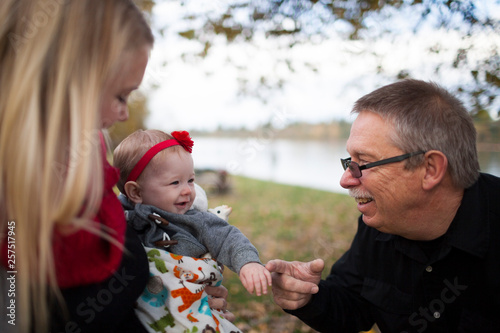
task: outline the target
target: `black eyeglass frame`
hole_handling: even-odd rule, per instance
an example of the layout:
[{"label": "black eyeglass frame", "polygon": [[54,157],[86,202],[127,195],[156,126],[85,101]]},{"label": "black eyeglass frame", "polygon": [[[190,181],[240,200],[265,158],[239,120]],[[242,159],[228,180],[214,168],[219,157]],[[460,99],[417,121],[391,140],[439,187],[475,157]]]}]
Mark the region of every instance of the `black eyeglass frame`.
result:
[{"label": "black eyeglass frame", "polygon": [[362,175],[362,170],[363,170],[387,164],[399,162],[409,158],[413,156],[427,153],[424,151],[419,151],[405,154],[393,157],[370,163],[363,165],[359,165],[358,163],[351,161],[351,157],[344,159],[341,158],[341,163],[344,170],[347,170],[348,168],[354,178],[360,178]]}]

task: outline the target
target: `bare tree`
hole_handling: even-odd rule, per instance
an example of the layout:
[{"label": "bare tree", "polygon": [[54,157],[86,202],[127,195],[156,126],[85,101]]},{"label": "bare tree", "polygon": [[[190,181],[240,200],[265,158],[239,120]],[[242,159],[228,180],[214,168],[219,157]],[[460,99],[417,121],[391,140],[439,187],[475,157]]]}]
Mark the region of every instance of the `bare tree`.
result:
[{"label": "bare tree", "polygon": [[[463,43],[454,50],[455,56],[452,61],[435,65],[434,69],[436,73],[450,67],[467,73],[470,79],[465,82],[457,82],[455,89],[470,106],[474,114],[484,110],[494,113],[500,112],[498,108],[499,103],[497,97],[500,91],[500,67],[499,44],[491,45],[486,49],[477,42],[477,36],[500,35],[500,23],[498,17],[488,11],[488,2],[477,0],[423,0],[405,1],[401,0],[385,1],[363,0],[359,1],[347,0],[211,0],[210,11],[186,12],[183,19],[188,28],[177,32],[181,37],[200,42],[200,50],[184,58],[188,59],[209,57],[215,44],[222,39],[228,44],[241,43],[256,43],[258,38],[276,41],[276,45],[291,49],[298,45],[309,43],[318,43],[331,37],[333,33],[347,41],[357,41],[362,42],[396,38],[401,31],[389,24],[395,19],[411,18],[407,26],[415,35],[421,32],[424,26],[432,25],[434,28],[457,33]],[[254,94],[258,97],[264,95],[266,90],[279,88],[286,84],[286,78],[273,78],[262,76],[257,85],[252,85],[243,75],[239,82],[241,94]],[[401,68],[395,73],[387,74],[381,60],[376,69],[381,75],[391,75],[394,79],[414,76],[411,68]],[[201,4],[202,0],[156,0],[157,4],[163,1],[175,2],[186,7]],[[427,48],[428,55],[443,53],[445,46],[439,42]],[[284,63],[292,74],[296,63],[287,57],[275,60]],[[370,52],[376,57],[384,56],[366,48],[363,52]],[[304,63],[312,71],[318,71],[314,64]],[[171,27],[157,27],[161,34]],[[243,73],[245,69],[239,64],[240,68]],[[152,1],[147,1],[150,6]]]}]

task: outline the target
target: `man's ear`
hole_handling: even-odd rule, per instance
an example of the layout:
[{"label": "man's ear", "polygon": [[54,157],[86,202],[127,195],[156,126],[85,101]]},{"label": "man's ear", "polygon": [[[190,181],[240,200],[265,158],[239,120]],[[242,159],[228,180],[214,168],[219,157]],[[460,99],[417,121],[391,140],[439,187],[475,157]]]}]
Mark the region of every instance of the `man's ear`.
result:
[{"label": "man's ear", "polygon": [[432,189],[442,182],[446,175],[448,163],[447,158],[441,151],[431,150],[425,153],[425,174],[422,183],[424,189],[428,190]]},{"label": "man's ear", "polygon": [[142,193],[140,185],[137,182],[133,181],[129,181],[124,184],[124,187],[125,193],[129,200],[133,202],[134,204],[138,204],[142,203],[143,199],[142,198]]}]

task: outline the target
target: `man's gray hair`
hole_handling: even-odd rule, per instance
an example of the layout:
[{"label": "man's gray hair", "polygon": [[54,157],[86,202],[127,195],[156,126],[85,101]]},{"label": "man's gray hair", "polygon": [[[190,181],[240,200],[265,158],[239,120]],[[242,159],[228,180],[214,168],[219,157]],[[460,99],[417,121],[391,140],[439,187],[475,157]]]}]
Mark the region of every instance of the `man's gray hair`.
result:
[{"label": "man's gray hair", "polygon": [[[378,114],[394,126],[395,131],[391,138],[397,147],[406,152],[437,150],[445,154],[448,160],[448,169],[455,185],[462,188],[469,188],[478,178],[480,169],[478,159],[476,144],[476,131],[472,118],[461,101],[436,83],[410,79],[406,79],[380,88],[360,98],[353,107],[352,113],[358,113],[368,111]],[[407,168],[412,169],[423,161],[423,155],[418,155],[409,159],[406,164]]]}]

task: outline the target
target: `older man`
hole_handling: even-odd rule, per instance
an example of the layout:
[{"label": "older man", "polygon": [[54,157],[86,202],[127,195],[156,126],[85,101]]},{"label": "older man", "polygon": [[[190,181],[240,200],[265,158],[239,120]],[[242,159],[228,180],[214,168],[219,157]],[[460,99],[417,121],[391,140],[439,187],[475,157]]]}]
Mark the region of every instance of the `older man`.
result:
[{"label": "older man", "polygon": [[350,249],[334,264],[326,280],[320,280],[324,264],[320,259],[307,263],[272,260],[266,266],[273,274],[273,293],[276,304],[321,332],[357,332],[370,329],[375,322],[383,332],[500,332],[500,178],[479,172],[475,130],[471,117],[460,101],[438,85],[416,80],[405,80],[381,88],[356,101],[353,112],[357,114],[346,146],[350,157],[341,160],[345,170],[340,183],[356,201],[361,215],[358,221],[358,230]]}]

